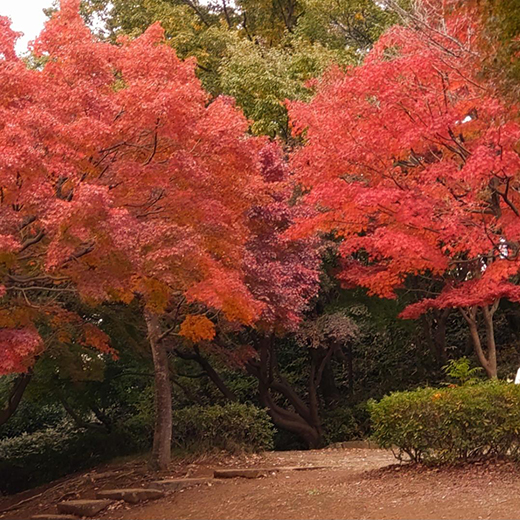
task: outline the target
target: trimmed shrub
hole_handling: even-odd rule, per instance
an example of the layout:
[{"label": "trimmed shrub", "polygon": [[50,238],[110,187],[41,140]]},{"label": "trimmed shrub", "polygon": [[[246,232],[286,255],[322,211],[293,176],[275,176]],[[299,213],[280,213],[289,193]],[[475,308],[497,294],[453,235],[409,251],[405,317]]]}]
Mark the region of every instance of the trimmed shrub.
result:
[{"label": "trimmed shrub", "polygon": [[172,443],[179,449],[195,452],[226,451],[232,452],[251,451],[259,451],[272,449],[273,445],[274,428],[267,412],[254,406],[236,403],[211,406],[206,407],[194,406],[174,411],[173,420],[173,434]]},{"label": "trimmed shrub", "polygon": [[403,459],[406,454],[412,461],[431,463],[452,463],[477,460],[489,457],[505,457],[518,458],[520,453],[520,386],[501,382],[486,382],[479,384],[438,389],[432,388],[424,388],[409,392],[398,392],[387,396],[377,403],[373,402],[369,405],[373,429],[373,438],[381,447],[394,449],[397,457]]}]

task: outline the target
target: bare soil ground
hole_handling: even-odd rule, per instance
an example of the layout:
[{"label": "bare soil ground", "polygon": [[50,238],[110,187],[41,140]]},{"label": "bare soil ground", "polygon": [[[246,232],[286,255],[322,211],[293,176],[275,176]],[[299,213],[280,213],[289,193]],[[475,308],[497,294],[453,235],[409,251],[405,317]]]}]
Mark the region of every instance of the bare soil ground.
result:
[{"label": "bare soil ground", "polygon": [[[196,520],[317,519],[520,519],[520,466],[508,463],[493,463],[445,469],[435,469],[396,464],[391,452],[371,449],[346,449],[299,452],[267,453],[260,456],[218,458],[175,462],[168,472],[163,472],[159,477],[210,476],[215,467],[227,467],[327,466],[313,471],[282,471],[257,479],[240,479],[224,480],[170,494],[165,498],[136,505],[116,503],[98,516],[104,520],[154,520],[191,519]],[[119,487],[140,487],[159,475],[148,473],[144,459],[104,466],[19,495],[0,499],[0,518],[18,520],[30,518],[34,514],[52,512],[57,501],[70,498],[93,498],[97,490]],[[12,511],[4,511],[24,499],[31,499]]]}]

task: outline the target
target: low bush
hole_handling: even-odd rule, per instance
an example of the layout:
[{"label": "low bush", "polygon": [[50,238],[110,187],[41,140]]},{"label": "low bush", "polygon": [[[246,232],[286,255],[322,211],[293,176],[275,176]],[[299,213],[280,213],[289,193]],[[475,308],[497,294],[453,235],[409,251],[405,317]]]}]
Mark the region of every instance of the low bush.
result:
[{"label": "low bush", "polygon": [[396,455],[402,459],[406,453],[414,462],[439,463],[452,463],[482,459],[488,457],[506,457],[517,458],[520,454],[520,386],[501,382],[487,382],[471,385],[441,388],[425,388],[409,392],[397,392],[369,405],[372,423],[374,440],[384,448],[392,448],[396,450]]},{"label": "low bush", "polygon": [[0,428],[0,439],[7,437],[16,437],[25,433],[33,433],[43,429],[52,428],[57,426],[65,420],[65,414],[63,409],[60,405],[35,403],[26,400],[21,402],[15,414],[4,424]]},{"label": "low bush", "polygon": [[97,431],[78,429],[65,421],[59,426],[0,440],[0,493],[14,493],[45,483],[70,473],[87,468],[106,460],[140,451],[141,447],[128,432],[115,430],[109,433]]},{"label": "low bush", "polygon": [[327,445],[346,441],[362,439],[366,436],[367,411],[365,407],[361,406],[354,407],[345,405],[329,410],[323,411],[322,424],[324,435],[324,444]]},{"label": "low bush", "polygon": [[173,445],[180,449],[193,452],[227,451],[231,452],[272,450],[273,444],[274,429],[267,412],[254,406],[236,403],[231,404],[210,406],[206,407],[194,406],[174,411],[173,420]]},{"label": "low bush", "polygon": [[[12,493],[24,490],[113,458],[150,450],[153,434],[153,413],[136,415],[108,432],[101,430],[79,429],[68,421],[63,421],[57,426],[0,440],[0,493]],[[173,445],[181,450],[198,453],[224,450],[231,452],[270,450],[273,445],[274,428],[266,411],[249,405],[234,403],[222,406],[189,407],[173,412]]]}]

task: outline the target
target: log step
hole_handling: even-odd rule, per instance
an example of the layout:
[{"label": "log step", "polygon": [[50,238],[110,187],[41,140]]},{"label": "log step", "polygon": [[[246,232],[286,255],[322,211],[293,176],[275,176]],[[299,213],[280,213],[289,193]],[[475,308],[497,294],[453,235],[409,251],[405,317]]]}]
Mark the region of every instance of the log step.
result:
[{"label": "log step", "polygon": [[64,501],[57,504],[58,513],[69,514],[78,516],[93,517],[114,502],[111,500],[72,500],[68,501]]},{"label": "log step", "polygon": [[41,514],[35,515],[31,517],[31,520],[77,520],[78,517],[73,515],[59,514],[54,514],[50,513],[52,514]]},{"label": "log step", "polygon": [[238,469],[232,468],[234,469],[222,469],[214,470],[214,477],[219,479],[234,478],[247,478],[252,479],[261,477],[266,476],[270,473],[279,471],[277,468],[252,468]]},{"label": "log step", "polygon": [[145,488],[130,488],[128,489],[115,489],[99,491],[96,495],[98,499],[103,499],[122,500],[129,503],[135,504],[144,501],[158,499],[164,497],[164,491],[159,489]]},{"label": "log step", "polygon": [[212,481],[212,478],[182,478],[180,479],[167,479],[154,481],[150,482],[153,487],[170,491],[177,491],[198,485],[205,484]]}]

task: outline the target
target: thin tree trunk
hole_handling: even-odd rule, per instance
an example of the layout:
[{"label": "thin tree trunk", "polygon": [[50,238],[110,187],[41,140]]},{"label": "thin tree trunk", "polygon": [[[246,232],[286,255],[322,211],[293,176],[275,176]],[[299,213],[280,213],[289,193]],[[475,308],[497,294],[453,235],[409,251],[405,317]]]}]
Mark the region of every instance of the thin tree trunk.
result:
[{"label": "thin tree trunk", "polygon": [[352,345],[349,343],[347,347],[347,365],[348,383],[349,393],[352,398],[354,395],[354,381],[353,358],[353,352]]},{"label": "thin tree trunk", "polygon": [[432,310],[433,315],[422,315],[421,320],[425,336],[430,349],[435,359],[439,366],[445,365],[447,361],[446,344],[446,327],[447,319],[449,315],[450,309]]},{"label": "thin tree trunk", "polygon": [[494,332],[493,316],[496,309],[495,304],[491,308],[487,306],[483,307],[484,322],[486,333],[486,342],[488,363],[489,365],[488,376],[492,379],[497,379],[497,365],[496,346]]},{"label": "thin tree trunk", "polygon": [[168,359],[166,350],[163,345],[159,340],[160,334],[160,326],[158,316],[150,311],[145,310],[144,314],[148,332],[148,337],[151,349],[154,366],[155,378],[155,422],[152,455],[150,463],[151,467],[156,470],[162,470],[167,468],[171,458],[172,422],[172,395]]},{"label": "thin tree trunk", "polygon": [[332,362],[328,362],[325,367],[323,371],[323,376],[320,385],[321,392],[325,403],[328,408],[335,408],[339,401],[341,396],[336,384],[334,373],[331,363]]},{"label": "thin tree trunk", "polygon": [[467,309],[460,309],[460,310],[468,325],[474,350],[479,362],[486,372],[487,376],[491,379],[497,379],[497,373],[496,345],[494,335],[493,316],[499,304],[499,299],[491,307],[487,306],[482,308],[486,333],[486,344],[487,356],[484,350],[478,330],[477,317],[478,308],[474,307]]},{"label": "thin tree trunk", "polygon": [[427,314],[423,314],[420,318],[425,338],[431,353],[437,359],[437,354],[433,337],[432,330],[432,321],[431,317]]},{"label": "thin tree trunk", "polygon": [[19,375],[15,380],[5,406],[0,412],[0,426],[7,422],[11,416],[15,413],[26,389],[32,377],[32,372],[27,372],[29,373]]},{"label": "thin tree trunk", "polygon": [[438,312],[437,319],[437,323],[434,334],[436,349],[438,353],[438,360],[440,364],[445,365],[448,359],[446,348],[446,334],[447,322],[451,309],[443,309]]},{"label": "thin tree trunk", "polygon": [[[319,405],[317,391],[317,387],[321,381],[322,369],[321,372],[318,376],[316,371],[320,372],[316,365],[315,359],[311,359],[311,367],[309,381],[309,407],[311,418],[311,427],[317,432],[317,438],[314,446],[309,446],[312,448],[317,448],[321,447],[322,437],[323,431],[322,433],[321,423],[319,415]],[[322,363],[326,363],[325,359]]]}]

